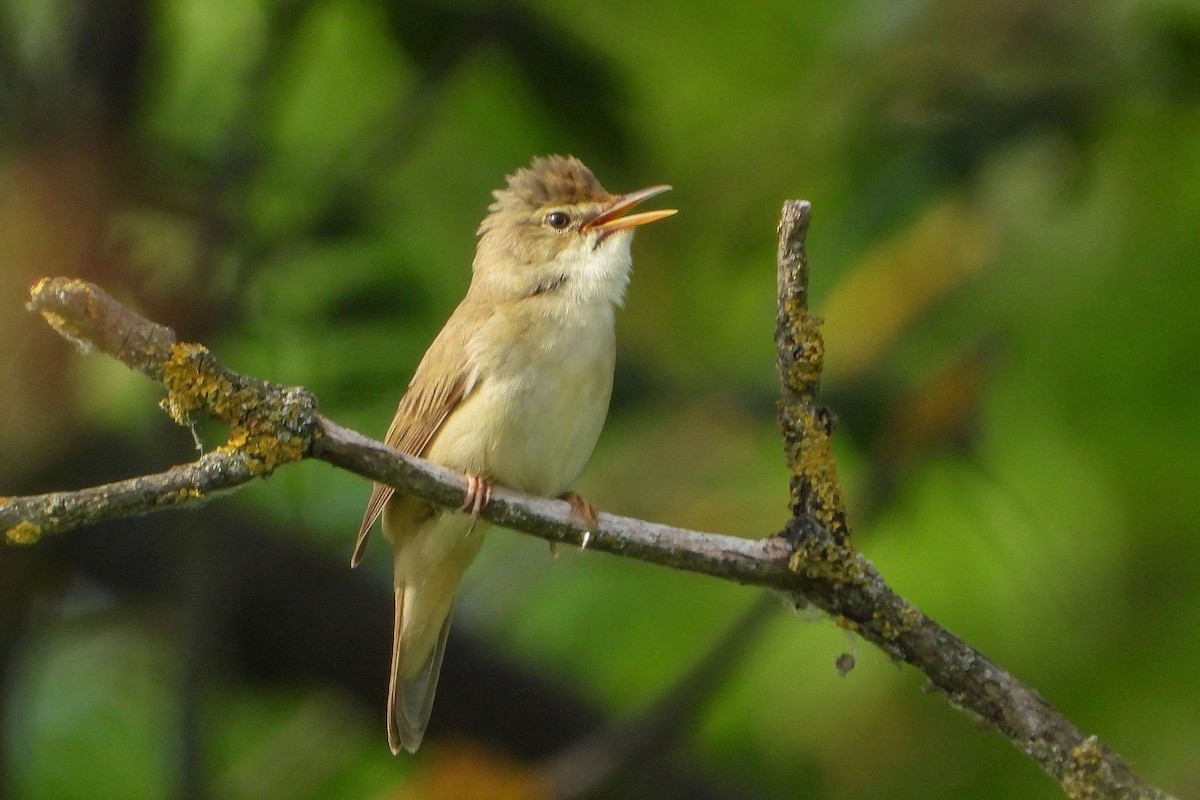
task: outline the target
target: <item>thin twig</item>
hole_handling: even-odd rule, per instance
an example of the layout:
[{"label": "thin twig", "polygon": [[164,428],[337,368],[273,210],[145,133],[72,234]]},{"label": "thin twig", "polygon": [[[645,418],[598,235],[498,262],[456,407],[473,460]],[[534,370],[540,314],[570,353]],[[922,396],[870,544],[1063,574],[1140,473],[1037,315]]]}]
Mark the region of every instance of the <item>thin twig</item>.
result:
[{"label": "thin twig", "polygon": [[776,325],[777,366],[782,386],[779,414],[780,425],[791,473],[790,486],[793,519],[814,519],[832,534],[838,545],[849,545],[849,531],[843,494],[833,455],[831,437],[834,420],[832,412],[817,403],[824,358],[824,344],[820,329],[821,319],[808,313],[808,265],[806,243],[811,207],[807,201],[792,200],[784,204],[779,227],[778,266],[778,307]]}]

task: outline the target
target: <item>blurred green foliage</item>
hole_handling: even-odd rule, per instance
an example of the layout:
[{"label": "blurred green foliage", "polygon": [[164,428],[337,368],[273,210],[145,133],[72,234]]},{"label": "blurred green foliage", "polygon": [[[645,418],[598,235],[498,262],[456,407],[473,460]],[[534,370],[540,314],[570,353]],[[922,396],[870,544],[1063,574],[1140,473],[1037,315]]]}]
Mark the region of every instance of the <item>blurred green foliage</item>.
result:
[{"label": "blurred green foliage", "polygon": [[[574,152],[615,192],[670,181],[679,216],[638,235],[630,300],[620,316],[618,386],[609,424],[579,490],[607,511],[754,538],[774,532],[786,518],[786,472],[773,424],[774,220],[784,197],[814,201],[810,246],[817,311],[827,309],[827,399],[841,418],[837,442],[859,544],[901,593],[1034,686],[1085,730],[1098,734],[1149,779],[1180,796],[1200,794],[1200,580],[1200,414],[1200,315],[1200,8],[1184,1],[926,0],[521,4],[191,0],[8,3],[0,5],[0,363],[9,392],[0,405],[3,492],[60,488],[36,483],[88,431],[114,431],[164,453],[148,470],[188,455],[187,434],[169,438],[140,379],[61,349],[22,310],[25,287],[38,275],[67,272],[97,280],[245,373],[314,389],[329,416],[381,435],[414,365],[468,283],[474,229],[504,175],[539,153]],[[769,796],[837,798],[1055,798],[1058,788],[1002,741],[920,689],[918,676],[868,649],[845,679],[833,665],[847,645],[837,628],[779,616],[687,742],[692,754]],[[10,796],[160,798],[172,790],[173,634],[156,609],[94,597],[76,586],[34,615],[8,678],[4,737]],[[464,587],[458,620],[615,713],[636,709],[660,693],[754,597],[742,588],[586,553],[550,560],[542,543],[496,531]],[[400,790],[410,763],[387,758],[378,715],[323,687],[225,685],[205,706],[203,732],[214,797],[365,798]],[[289,528],[338,560],[345,558],[367,489],[360,480],[306,464],[230,499]],[[379,545],[366,568],[386,572]]]}]

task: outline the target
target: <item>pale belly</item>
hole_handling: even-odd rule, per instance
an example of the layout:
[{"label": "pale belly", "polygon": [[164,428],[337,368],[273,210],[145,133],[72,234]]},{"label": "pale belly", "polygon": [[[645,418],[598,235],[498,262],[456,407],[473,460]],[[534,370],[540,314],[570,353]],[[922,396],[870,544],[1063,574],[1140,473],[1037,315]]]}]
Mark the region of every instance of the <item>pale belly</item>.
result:
[{"label": "pale belly", "polygon": [[484,361],[493,365],[491,370],[482,370],[476,389],[448,418],[426,452],[430,460],[461,471],[482,475],[504,486],[542,496],[556,496],[566,491],[581,473],[594,448],[606,418],[612,388],[614,355],[611,316],[587,328],[576,326],[543,333],[540,339],[514,342]]}]

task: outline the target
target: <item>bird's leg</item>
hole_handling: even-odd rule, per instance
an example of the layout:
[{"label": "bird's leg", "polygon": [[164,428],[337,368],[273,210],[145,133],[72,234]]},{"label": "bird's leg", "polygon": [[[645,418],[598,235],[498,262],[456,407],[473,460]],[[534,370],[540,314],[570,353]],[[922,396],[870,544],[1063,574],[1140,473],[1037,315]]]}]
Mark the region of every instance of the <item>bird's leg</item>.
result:
[{"label": "bird's leg", "polygon": [[568,503],[571,509],[568,519],[576,519],[584,527],[584,533],[581,543],[581,550],[586,548],[593,532],[599,526],[598,510],[594,505],[573,491],[569,491],[559,497]]},{"label": "bird's leg", "polygon": [[492,488],[492,482],[486,478],[478,475],[467,475],[467,486],[466,497],[459,511],[469,511],[471,516],[471,524],[467,532],[468,536],[473,532],[480,514],[490,500]]}]

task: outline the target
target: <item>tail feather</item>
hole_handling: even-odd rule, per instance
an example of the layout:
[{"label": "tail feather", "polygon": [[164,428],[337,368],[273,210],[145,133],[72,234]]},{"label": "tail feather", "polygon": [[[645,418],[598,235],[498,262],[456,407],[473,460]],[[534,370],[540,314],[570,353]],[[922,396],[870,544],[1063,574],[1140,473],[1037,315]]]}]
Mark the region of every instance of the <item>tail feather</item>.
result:
[{"label": "tail feather", "polygon": [[422,741],[431,713],[452,616],[452,605],[442,622],[437,641],[418,671],[410,673],[407,656],[406,638],[402,635],[405,611],[405,587],[399,585],[395,590],[395,602],[393,648],[387,708],[388,741],[393,756],[402,749],[415,753]]},{"label": "tail feather", "polygon": [[482,543],[481,533],[467,534],[474,522],[471,517],[461,514],[436,514],[423,503],[393,496],[383,517],[384,532],[393,544],[395,609],[393,646],[387,717],[389,743],[394,754],[403,748],[413,753],[420,745],[429,719],[447,638],[456,592],[463,575]]}]

